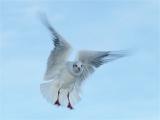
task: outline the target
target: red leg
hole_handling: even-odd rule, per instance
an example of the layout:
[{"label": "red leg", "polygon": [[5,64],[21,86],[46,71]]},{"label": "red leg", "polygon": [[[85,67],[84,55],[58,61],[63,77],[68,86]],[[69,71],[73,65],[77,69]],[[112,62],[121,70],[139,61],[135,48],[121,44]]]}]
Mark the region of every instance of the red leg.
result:
[{"label": "red leg", "polygon": [[71,105],[69,97],[69,93],[67,94],[68,102],[68,106],[66,106],[70,109],[73,109],[72,105]]},{"label": "red leg", "polygon": [[54,104],[58,106],[60,106],[59,98],[60,90],[58,90],[58,95],[57,99]]}]

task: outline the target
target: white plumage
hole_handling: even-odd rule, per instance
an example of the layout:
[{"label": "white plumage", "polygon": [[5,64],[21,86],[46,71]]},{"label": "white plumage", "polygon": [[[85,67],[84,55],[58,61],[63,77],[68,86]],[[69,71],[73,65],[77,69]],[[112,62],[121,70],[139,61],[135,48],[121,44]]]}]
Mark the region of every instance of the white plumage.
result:
[{"label": "white plumage", "polygon": [[72,49],[70,44],[60,35],[56,32],[54,28],[51,26],[46,17],[47,16],[42,16],[41,19],[44,25],[48,28],[52,35],[53,42],[55,47],[54,48],[51,52],[47,63],[47,69],[45,74],[44,79],[46,82],[41,84],[40,86],[41,92],[48,102],[59,106],[62,105],[66,106],[71,109],[73,109],[73,105],[78,101],[80,100],[80,90],[82,82],[92,73],[94,72],[96,68],[97,68],[103,64],[113,60],[117,59],[126,55],[126,51],[79,51],[77,60],[73,61],[67,61],[68,58]]}]

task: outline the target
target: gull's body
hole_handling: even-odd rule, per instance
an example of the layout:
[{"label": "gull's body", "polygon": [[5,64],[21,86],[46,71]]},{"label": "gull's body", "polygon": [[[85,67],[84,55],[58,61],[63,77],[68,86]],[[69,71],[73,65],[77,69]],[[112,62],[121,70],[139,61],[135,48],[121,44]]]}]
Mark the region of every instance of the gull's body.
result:
[{"label": "gull's body", "polygon": [[78,76],[74,75],[74,74],[71,68],[71,67],[73,63],[71,62],[67,62],[64,66],[60,74],[59,73],[59,78],[58,76],[60,88],[65,89],[73,89],[74,85],[76,81],[76,77]]},{"label": "gull's body", "polygon": [[59,106],[62,105],[67,105],[68,108],[73,109],[73,104],[77,102],[80,98],[80,90],[82,82],[91,74],[95,71],[95,69],[99,67],[105,63],[115,60],[122,57],[126,55],[127,54],[123,51],[87,51],[83,50],[78,53],[78,58],[74,61],[67,61],[68,58],[71,50],[72,50],[71,46],[62,36],[57,33],[49,23],[45,16],[42,20],[42,21],[52,34],[54,44],[55,48],[51,51],[47,64],[47,69],[44,78],[46,81],[46,83],[42,83],[40,87],[43,95],[47,100],[47,101],[51,103]]}]

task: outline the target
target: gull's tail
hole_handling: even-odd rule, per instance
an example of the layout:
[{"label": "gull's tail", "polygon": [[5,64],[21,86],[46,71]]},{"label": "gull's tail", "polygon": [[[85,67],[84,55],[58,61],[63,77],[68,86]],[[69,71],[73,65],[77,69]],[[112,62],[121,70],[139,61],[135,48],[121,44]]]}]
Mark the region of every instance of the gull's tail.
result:
[{"label": "gull's tail", "polygon": [[59,86],[57,82],[55,81],[51,81],[49,82],[40,84],[40,89],[43,96],[49,103],[54,104],[54,103],[56,100],[57,99]]},{"label": "gull's tail", "polygon": [[70,101],[72,105],[76,105],[74,104],[77,103],[80,99],[79,92],[80,94],[79,89],[78,91],[75,87],[71,92],[67,87],[66,89],[62,88],[64,89],[60,89],[60,86],[58,81],[53,80],[53,81],[48,82],[40,84],[40,89],[43,96],[48,102],[54,105],[56,100],[57,100],[58,96],[58,91],[60,90],[59,99],[59,101],[60,105],[65,106],[69,105],[68,104],[68,100],[67,95],[69,91],[70,91]]}]

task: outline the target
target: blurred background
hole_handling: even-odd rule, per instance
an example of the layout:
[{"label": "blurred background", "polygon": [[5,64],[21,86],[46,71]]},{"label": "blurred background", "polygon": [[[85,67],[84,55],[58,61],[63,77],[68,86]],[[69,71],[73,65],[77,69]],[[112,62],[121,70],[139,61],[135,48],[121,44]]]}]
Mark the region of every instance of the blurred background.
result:
[{"label": "blurred background", "polygon": [[[158,53],[160,49],[159,42],[159,17],[158,0],[81,0],[59,0],[0,0],[0,119],[3,120],[89,120],[87,119],[96,120],[156,120],[160,119],[160,114],[159,110],[160,104],[158,103],[159,95],[159,76]],[[46,64],[49,53],[53,47],[50,34],[47,30],[41,23],[37,15],[42,12],[46,13],[52,24],[56,29],[74,48],[73,54],[69,59],[73,59],[79,49],[100,50],[121,50],[130,49],[135,52],[132,55],[104,65],[97,70],[85,83],[83,87],[82,100],[76,105],[74,110],[69,110],[65,107],[59,108],[48,103],[46,101],[42,96],[40,92],[39,86],[43,81],[43,76],[46,68]]]}]

